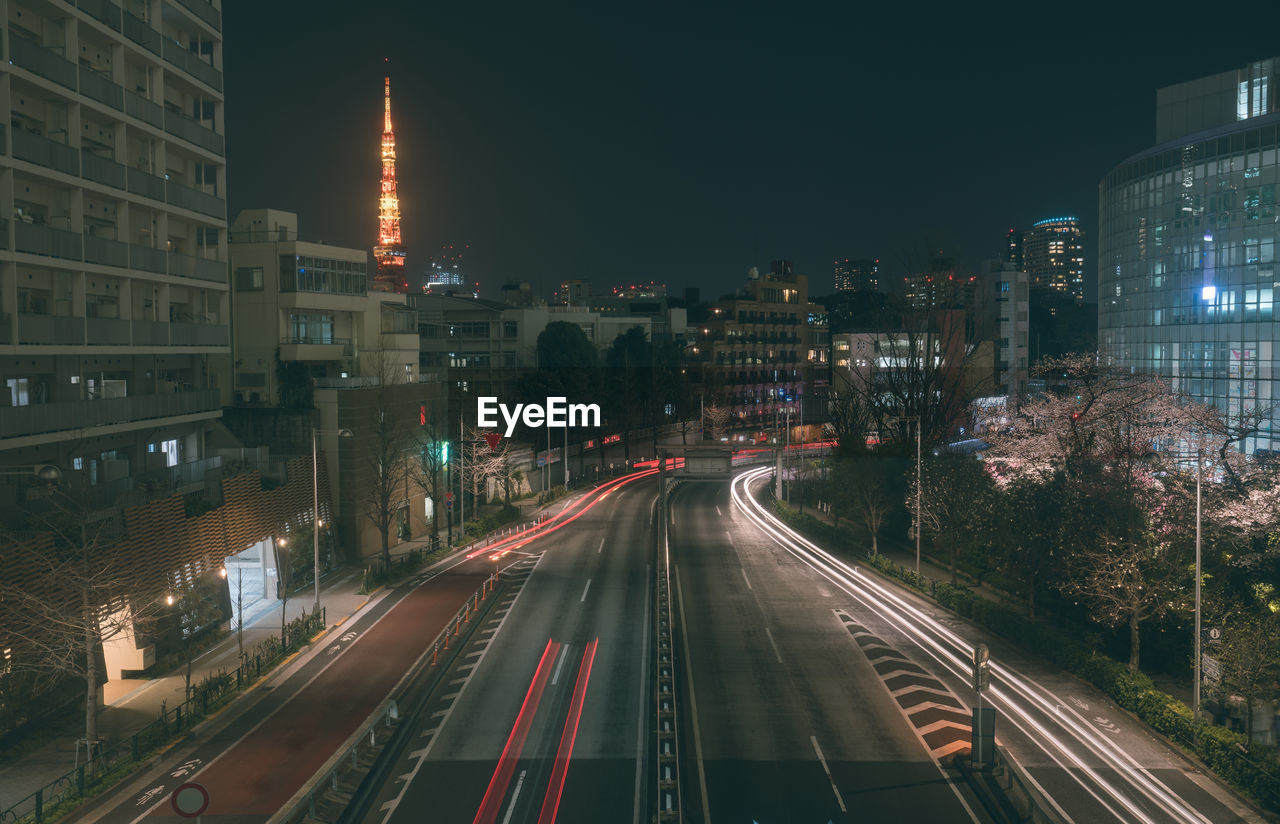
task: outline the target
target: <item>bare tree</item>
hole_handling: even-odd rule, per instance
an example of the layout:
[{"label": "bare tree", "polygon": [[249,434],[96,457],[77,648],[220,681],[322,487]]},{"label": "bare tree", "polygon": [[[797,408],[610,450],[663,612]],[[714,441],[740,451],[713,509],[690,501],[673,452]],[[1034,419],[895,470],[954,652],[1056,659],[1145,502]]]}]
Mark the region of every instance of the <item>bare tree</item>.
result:
[{"label": "bare tree", "polygon": [[2,555],[6,574],[0,577],[0,646],[13,650],[10,673],[26,672],[41,684],[49,684],[69,676],[84,680],[84,737],[92,764],[98,744],[97,695],[101,680],[97,660],[103,643],[126,641],[144,633],[164,608],[160,582],[145,582],[131,558],[127,541],[120,540],[116,512],[95,512],[77,500],[59,491],[38,500],[39,508],[28,513],[29,526],[34,528],[34,537],[7,541]]},{"label": "bare tree", "polygon": [[722,434],[726,430],[731,414],[729,409],[717,403],[705,406],[704,413],[704,429],[710,433],[711,440],[718,441]]},{"label": "bare tree", "polygon": [[205,574],[188,584],[178,587],[178,595],[175,600],[174,609],[177,619],[177,630],[180,634],[184,661],[184,686],[186,699],[191,699],[191,681],[195,642],[202,631],[214,624],[220,623],[225,618],[218,599],[219,582]]},{"label": "bare tree", "polygon": [[1180,599],[1185,597],[1185,573],[1171,557],[1168,546],[1162,545],[1148,532],[1124,541],[1105,534],[1100,542],[1080,548],[1071,562],[1075,573],[1065,587],[1066,592],[1080,596],[1088,605],[1095,620],[1112,627],[1127,626],[1129,630],[1130,652],[1128,667],[1131,672],[1138,672],[1140,656],[1140,630],[1143,623],[1182,607]]},{"label": "bare tree", "polygon": [[473,501],[478,501],[480,492],[488,478],[499,473],[504,462],[505,448],[505,438],[498,449],[490,449],[481,432],[473,426],[467,425],[464,429],[462,441],[462,480],[464,488],[470,491]]},{"label": "bare tree", "polygon": [[867,435],[874,428],[868,394],[856,390],[851,378],[839,370],[834,370],[828,408],[830,434],[837,442],[839,451],[846,455],[866,451]]},{"label": "bare tree", "polygon": [[417,450],[420,460],[410,462],[410,473],[414,483],[432,503],[432,544],[438,546],[440,513],[444,510],[442,505],[445,495],[449,491],[443,474],[449,463],[448,446],[450,440],[447,426],[439,409],[434,407],[423,412],[424,417],[418,430]]},{"label": "bare tree", "polygon": [[353,426],[364,477],[361,489],[363,515],[380,535],[380,556],[383,564],[389,566],[391,562],[389,537],[407,490],[417,441],[413,428],[417,408],[403,402],[396,390],[403,381],[403,375],[386,355],[375,362],[381,378],[380,385],[359,390],[364,404],[363,420]]}]

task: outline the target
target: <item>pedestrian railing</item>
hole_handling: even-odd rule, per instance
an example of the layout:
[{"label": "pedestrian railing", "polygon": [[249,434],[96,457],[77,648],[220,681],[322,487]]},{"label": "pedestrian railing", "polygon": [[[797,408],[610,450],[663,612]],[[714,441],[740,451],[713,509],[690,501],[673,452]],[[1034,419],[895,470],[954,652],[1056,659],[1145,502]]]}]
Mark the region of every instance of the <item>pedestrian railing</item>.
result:
[{"label": "pedestrian railing", "polygon": [[325,609],[302,615],[286,625],[284,644],[278,636],[270,636],[241,657],[241,664],[233,671],[222,670],[210,674],[192,689],[190,698],[173,708],[163,707],[158,718],[130,735],[103,746],[99,743],[91,748],[85,763],[79,763],[72,769],[0,812],[0,824],[44,824],[76,808],[87,798],[113,785],[163,746],[183,735],[192,727],[229,702],[284,658],[305,644],[317,632],[325,627]]}]

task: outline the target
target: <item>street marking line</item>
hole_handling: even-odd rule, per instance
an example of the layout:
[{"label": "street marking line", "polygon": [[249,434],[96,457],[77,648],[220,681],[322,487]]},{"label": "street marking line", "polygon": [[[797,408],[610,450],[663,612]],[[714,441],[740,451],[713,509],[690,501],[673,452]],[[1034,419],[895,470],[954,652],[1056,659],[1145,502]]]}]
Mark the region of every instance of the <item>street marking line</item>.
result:
[{"label": "street marking line", "polygon": [[570,647],[566,644],[562,649],[555,671],[551,680],[551,685],[556,685]]},{"label": "street marking line", "polygon": [[779,663],[783,663],[783,659],[781,657],[779,649],[768,627],[766,625],[765,631],[771,646],[773,649]]},{"label": "street marking line", "polygon": [[[711,821],[704,763],[697,712],[696,698],[692,675],[692,668],[690,664],[690,675],[688,682],[695,743],[695,748],[704,821]],[[690,647],[688,641],[682,590],[677,567],[672,565],[672,574],[675,581],[680,614],[681,632],[687,659],[690,657]]]},{"label": "street marking line", "polygon": [[841,812],[848,812],[843,798],[837,786],[815,735],[811,735],[810,738],[813,748],[829,781],[840,808]]},{"label": "street marking line", "polygon": [[599,545],[597,551],[598,554],[602,552],[604,546],[606,541],[606,537],[602,537]]},{"label": "street marking line", "polygon": [[742,576],[746,585],[749,590],[753,589],[753,588],[748,578],[746,573],[745,568],[741,568]]},{"label": "street marking line", "polygon": [[719,517],[723,517],[723,515],[718,505],[715,506],[715,507],[717,514]]},{"label": "street marking line", "polygon": [[591,579],[589,578],[586,583],[581,597],[580,598],[580,603],[584,602],[590,587],[591,583]]},{"label": "street marking line", "polygon": [[509,805],[503,819],[503,824],[509,824],[525,778],[528,770],[522,770],[519,776]]}]

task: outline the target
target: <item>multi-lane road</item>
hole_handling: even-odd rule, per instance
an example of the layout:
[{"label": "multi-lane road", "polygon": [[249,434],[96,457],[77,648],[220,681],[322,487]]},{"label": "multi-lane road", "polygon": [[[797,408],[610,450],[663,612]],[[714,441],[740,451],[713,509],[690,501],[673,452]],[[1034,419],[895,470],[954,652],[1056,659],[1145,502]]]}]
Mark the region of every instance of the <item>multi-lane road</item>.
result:
[{"label": "multi-lane road", "polygon": [[[456,559],[385,597],[216,733],[165,755],[155,774],[181,762],[213,795],[206,822],[268,823],[385,697],[489,570],[501,567],[511,579],[441,669],[427,668],[433,685],[418,715],[402,720],[407,744],[394,754],[360,819],[371,824],[421,822],[650,822],[658,815],[654,610],[656,565],[670,565],[682,808],[685,821],[764,822],[893,821],[984,822],[992,819],[948,761],[968,748],[971,693],[965,663],[974,642],[989,642],[996,660],[991,699],[1002,714],[997,738],[1061,821],[1207,822],[1261,821],[1249,807],[1087,687],[803,539],[777,522],[755,498],[769,470],[741,470],[734,481],[680,483],[669,493],[664,543],[655,471],[640,472],[576,498],[538,531]],[[96,806],[85,819],[131,824],[170,813],[162,796],[142,796],[146,784],[137,782]]]}]

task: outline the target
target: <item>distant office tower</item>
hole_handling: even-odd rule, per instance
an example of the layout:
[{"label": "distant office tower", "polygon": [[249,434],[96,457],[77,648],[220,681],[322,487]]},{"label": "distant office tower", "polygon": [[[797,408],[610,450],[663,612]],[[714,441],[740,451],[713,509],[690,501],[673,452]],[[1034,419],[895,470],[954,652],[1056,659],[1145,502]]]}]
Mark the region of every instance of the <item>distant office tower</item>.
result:
[{"label": "distant office tower", "polygon": [[928,272],[908,275],[904,278],[906,303],[912,310],[929,311],[937,309],[972,309],[974,302],[975,277],[961,277],[957,272],[953,257],[938,257],[931,260]]},{"label": "distant office tower", "polygon": [[879,259],[847,259],[834,261],[834,289],[839,292],[851,291],[868,292],[878,292],[878,273]]},{"label": "distant office tower", "polygon": [[1013,265],[1015,271],[1024,271],[1024,233],[1016,228],[1009,228],[1006,253],[1003,257],[1003,261]]},{"label": "distant office tower", "polygon": [[378,244],[373,248],[377,264],[373,287],[375,291],[407,293],[407,283],[405,275],[405,252],[401,237],[401,222],[396,177],[396,160],[395,139],[392,127],[390,79],[388,75],[385,80],[384,115],[384,129],[381,142],[382,173],[379,206],[379,223]]},{"label": "distant office tower", "polygon": [[583,305],[591,295],[590,282],[582,279],[568,279],[560,282],[554,294],[554,302],[559,305]]},{"label": "distant office tower", "polygon": [[429,294],[447,294],[479,296],[478,283],[468,279],[463,268],[463,256],[469,245],[464,245],[461,250],[452,245],[448,245],[432,258],[422,286],[422,291]]},{"label": "distant office tower", "polygon": [[1076,217],[1059,217],[1038,221],[1023,237],[1023,262],[1032,286],[1046,287],[1069,295],[1079,302],[1084,300],[1084,257],[1083,244],[1084,234]]},{"label": "distant office tower", "polygon": [[626,298],[652,298],[665,297],[667,293],[667,285],[651,281],[647,284],[636,284],[613,287],[612,292],[614,296]]},{"label": "distant office tower", "polygon": [[1248,422],[1259,410],[1267,410],[1256,433],[1244,438],[1239,447],[1245,454],[1280,448],[1280,416],[1275,405],[1280,398],[1275,302],[1280,296],[1280,204],[1276,195],[1280,171],[1280,141],[1275,127],[1280,118],[1274,92],[1280,77],[1280,58],[1270,58],[1233,70],[1157,90],[1156,145],[1120,163],[1100,183],[1099,282],[1099,347],[1101,356],[1114,365],[1166,376],[1177,389],[1225,414],[1233,426]]}]

